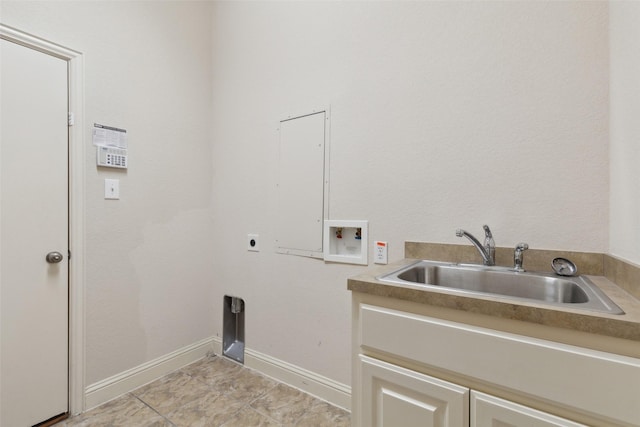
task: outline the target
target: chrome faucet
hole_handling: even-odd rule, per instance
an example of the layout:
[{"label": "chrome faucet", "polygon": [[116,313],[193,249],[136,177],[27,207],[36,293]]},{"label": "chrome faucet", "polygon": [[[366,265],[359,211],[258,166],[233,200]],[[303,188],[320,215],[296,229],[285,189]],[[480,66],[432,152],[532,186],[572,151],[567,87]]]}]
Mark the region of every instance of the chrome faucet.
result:
[{"label": "chrome faucet", "polygon": [[485,233],[484,246],[471,234],[464,230],[460,229],[456,230],[456,236],[461,237],[465,237],[471,241],[471,242],[476,248],[480,253],[483,259],[483,264],[489,266],[495,265],[495,243],[492,234],[488,225],[483,225]]},{"label": "chrome faucet", "polygon": [[529,247],[527,243],[518,243],[515,248],[514,255],[514,271],[519,272],[523,272],[525,271],[523,267],[523,254],[525,250],[529,249]]}]

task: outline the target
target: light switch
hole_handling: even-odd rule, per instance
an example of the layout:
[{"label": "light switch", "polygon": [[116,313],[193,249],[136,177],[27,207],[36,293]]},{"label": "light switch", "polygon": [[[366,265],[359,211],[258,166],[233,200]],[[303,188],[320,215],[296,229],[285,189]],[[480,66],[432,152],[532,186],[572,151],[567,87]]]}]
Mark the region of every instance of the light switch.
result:
[{"label": "light switch", "polygon": [[117,179],[105,179],[105,193],[104,198],[107,199],[119,199],[119,180]]}]

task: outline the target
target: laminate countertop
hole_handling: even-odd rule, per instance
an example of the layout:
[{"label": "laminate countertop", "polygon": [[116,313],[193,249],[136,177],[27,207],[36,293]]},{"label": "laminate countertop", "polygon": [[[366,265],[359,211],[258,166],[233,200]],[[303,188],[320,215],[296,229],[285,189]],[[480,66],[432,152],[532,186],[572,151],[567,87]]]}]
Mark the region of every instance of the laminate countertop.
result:
[{"label": "laminate countertop", "polygon": [[425,287],[417,284],[395,284],[378,281],[376,277],[392,272],[419,260],[415,258],[406,258],[387,265],[371,267],[361,274],[348,279],[348,287],[350,291],[407,301],[430,306],[462,311],[503,319],[507,319],[615,338],[631,341],[631,345],[640,349],[640,301],[624,289],[603,276],[585,275],[625,312],[620,315],[602,313],[571,308],[569,304],[565,307],[551,306],[531,301],[516,300],[497,296],[487,295],[462,296],[448,291],[444,288]]}]

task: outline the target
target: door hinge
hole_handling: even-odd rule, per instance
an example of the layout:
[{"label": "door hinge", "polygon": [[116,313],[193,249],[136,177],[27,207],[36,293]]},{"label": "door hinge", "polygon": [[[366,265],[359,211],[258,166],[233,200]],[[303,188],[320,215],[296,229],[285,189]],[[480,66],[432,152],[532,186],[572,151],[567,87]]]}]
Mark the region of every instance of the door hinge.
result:
[{"label": "door hinge", "polygon": [[72,259],[71,258],[71,253],[69,249],[68,251],[68,260]]},{"label": "door hinge", "polygon": [[68,126],[73,126],[75,121],[75,117],[73,112],[68,112]]}]

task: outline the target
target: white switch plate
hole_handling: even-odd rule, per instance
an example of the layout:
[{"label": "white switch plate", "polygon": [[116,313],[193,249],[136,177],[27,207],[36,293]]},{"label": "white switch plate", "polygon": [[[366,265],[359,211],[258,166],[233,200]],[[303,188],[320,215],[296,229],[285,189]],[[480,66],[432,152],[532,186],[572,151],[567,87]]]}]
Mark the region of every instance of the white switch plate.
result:
[{"label": "white switch plate", "polygon": [[248,251],[252,251],[259,252],[259,235],[257,234],[248,234],[247,237],[247,247]]},{"label": "white switch plate", "polygon": [[374,242],[374,264],[388,264],[388,246],[387,242],[379,241]]},{"label": "white switch plate", "polygon": [[119,199],[119,180],[117,179],[105,179],[105,193],[104,198],[107,199]]}]

